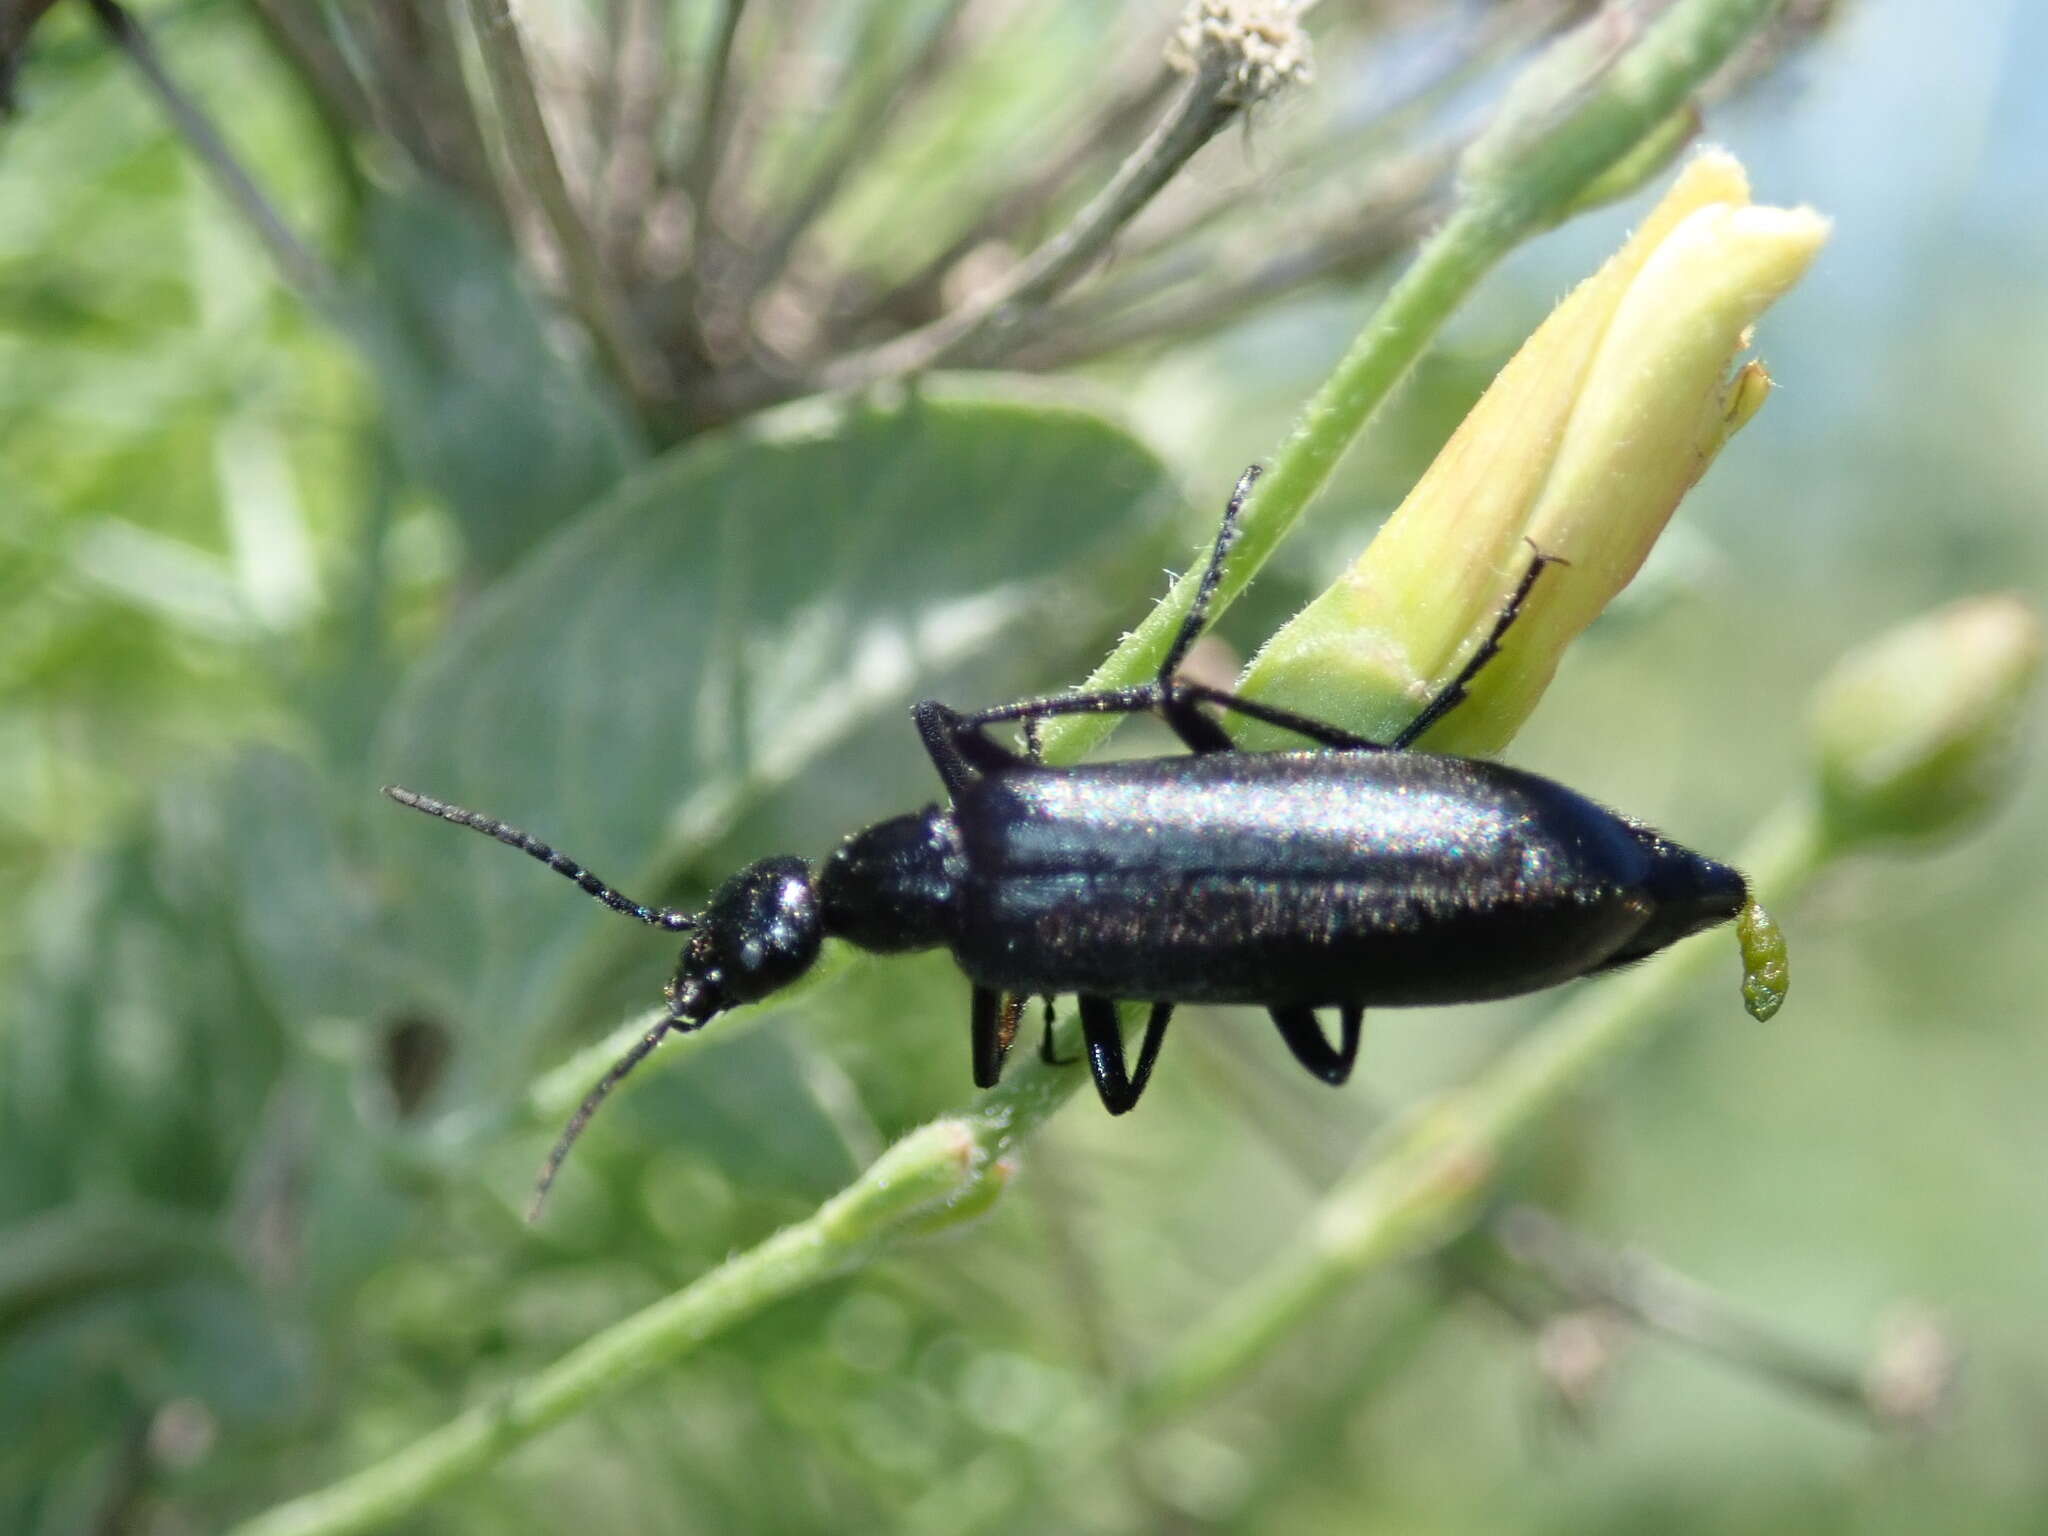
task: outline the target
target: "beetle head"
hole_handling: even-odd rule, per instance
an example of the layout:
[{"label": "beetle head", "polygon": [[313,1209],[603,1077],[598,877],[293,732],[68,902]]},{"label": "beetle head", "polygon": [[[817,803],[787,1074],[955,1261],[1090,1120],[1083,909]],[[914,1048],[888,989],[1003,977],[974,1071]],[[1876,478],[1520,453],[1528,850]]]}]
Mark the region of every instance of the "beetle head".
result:
[{"label": "beetle head", "polygon": [[569,1121],[541,1169],[528,1215],[535,1218],[568,1152],[612,1089],[672,1031],[693,1031],[722,1011],[768,996],[800,977],[815,961],[822,939],[822,926],[809,866],[795,857],[773,857],[748,866],[721,885],[701,915],[687,920],[690,934],[666,993],[669,1010],[598,1080]]},{"label": "beetle head", "polygon": [[714,894],[682,952],[667,994],[677,1028],[693,1029],[720,1012],[767,996],[796,980],[813,965],[821,945],[822,925],[810,868],[801,858],[781,856],[759,860],[728,879]]}]

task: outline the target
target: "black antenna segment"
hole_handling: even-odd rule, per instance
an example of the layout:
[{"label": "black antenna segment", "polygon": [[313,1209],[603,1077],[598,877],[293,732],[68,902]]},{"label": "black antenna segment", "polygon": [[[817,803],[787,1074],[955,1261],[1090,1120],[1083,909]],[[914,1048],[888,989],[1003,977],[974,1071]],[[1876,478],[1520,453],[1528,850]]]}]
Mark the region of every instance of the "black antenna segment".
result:
[{"label": "black antenna segment", "polygon": [[612,888],[587,869],[526,832],[487,815],[429,797],[401,786],[385,785],[382,794],[400,804],[438,818],[481,832],[525,853],[569,879],[606,906],[656,928],[674,932],[687,931],[698,927],[698,919],[682,911],[639,903]]},{"label": "black antenna segment", "polygon": [[613,1065],[590,1091],[567,1123],[550,1152],[537,1178],[527,1211],[527,1221],[537,1220],[553,1183],[569,1152],[605,1099],[621,1080],[645,1059],[669,1032],[677,1027],[679,1020],[673,1014],[660,1020]]}]

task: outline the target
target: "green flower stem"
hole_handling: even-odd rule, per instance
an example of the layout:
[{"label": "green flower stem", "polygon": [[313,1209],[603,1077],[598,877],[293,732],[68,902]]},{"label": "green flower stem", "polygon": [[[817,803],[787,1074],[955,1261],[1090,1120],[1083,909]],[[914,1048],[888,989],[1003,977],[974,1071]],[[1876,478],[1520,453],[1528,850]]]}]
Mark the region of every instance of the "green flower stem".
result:
[{"label": "green flower stem", "polygon": [[517,1445],[608,1395],[657,1373],[734,1323],[776,1300],[864,1262],[887,1236],[927,1222],[955,1202],[971,1202],[993,1169],[975,1125],[965,1118],[935,1121],[897,1142],[855,1182],[804,1221],[791,1226],[684,1288],[598,1334],[531,1378],[481,1403],[387,1459],[331,1487],[274,1508],[237,1528],[236,1536],[327,1536],[381,1529],[445,1487],[494,1463]]},{"label": "green flower stem", "polygon": [[[1646,1039],[1716,960],[1733,967],[1723,933],[1680,945],[1586,993],[1494,1063],[1476,1081],[1425,1106],[1374,1140],[1305,1225],[1301,1238],[1185,1342],[1133,1395],[1133,1419],[1140,1424],[1168,1418],[1197,1405],[1263,1358],[1272,1345],[1362,1274],[1425,1252],[1459,1233],[1475,1216],[1514,1143],[1620,1052]],[[1815,806],[1800,801],[1765,820],[1738,861],[1767,905],[1787,905],[1831,857]]]},{"label": "green flower stem", "polygon": [[[1774,16],[1782,0],[1679,0],[1627,51],[1565,103],[1540,99],[1507,108],[1486,137],[1491,150],[1482,172],[1471,172],[1458,207],[1428,241],[1304,411],[1244,510],[1233,555],[1211,609],[1218,615],[1250,581],[1327,479],[1381,402],[1412,366],[1444,321],[1484,275],[1520,243],[1558,223],[1605,174],[1647,138],[1667,133],[1669,121],[1730,54]],[[1081,686],[1089,692],[1137,685],[1152,677],[1193,597],[1201,571],[1186,572],[1168,595]],[[1047,721],[1042,735],[1049,761],[1071,763],[1099,744],[1115,726],[1113,716],[1073,715]]]},{"label": "green flower stem", "polygon": [[399,1453],[326,1489],[278,1506],[237,1528],[232,1536],[333,1536],[381,1528],[448,1486],[487,1467],[541,1431],[671,1365],[724,1329],[778,1300],[862,1265],[896,1237],[914,1236],[981,1213],[1000,1190],[1010,1169],[1003,1157],[1065,1102],[1081,1075],[1047,1068],[1035,1059],[1018,1063],[1003,1085],[983,1095],[973,1110],[930,1123],[898,1141],[856,1180],[816,1212],[654,1304],[601,1332],[537,1374],[424,1436]]}]

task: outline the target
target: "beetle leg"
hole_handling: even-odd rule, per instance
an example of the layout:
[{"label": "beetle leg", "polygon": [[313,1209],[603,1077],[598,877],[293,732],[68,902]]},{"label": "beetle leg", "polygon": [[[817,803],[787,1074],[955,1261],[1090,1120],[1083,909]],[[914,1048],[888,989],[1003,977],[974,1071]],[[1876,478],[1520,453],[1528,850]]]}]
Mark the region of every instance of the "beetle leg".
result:
[{"label": "beetle leg", "polygon": [[1194,702],[1209,703],[1294,733],[1325,747],[1341,751],[1385,751],[1389,745],[1356,734],[1315,718],[1246,698],[1232,692],[1202,684],[1181,681],[1174,684],[1175,704],[1186,699],[1190,714]]},{"label": "beetle leg", "polygon": [[1193,752],[1235,749],[1233,742],[1217,723],[1193,708],[1198,703],[1212,704],[1279,727],[1334,750],[1383,751],[1387,745],[1316,719],[1203,684],[1177,680],[1168,687],[1156,683],[1098,693],[1054,695],[1022,701],[962,715],[932,701],[918,706],[917,719],[928,749],[950,789],[956,763],[963,783],[978,769],[991,772],[1023,760],[980,734],[982,727],[1012,721],[1032,722],[1055,716],[1082,713],[1141,713],[1157,710]]},{"label": "beetle leg", "polygon": [[1011,721],[1040,720],[1056,716],[1081,713],[1140,714],[1156,708],[1160,702],[1157,687],[1147,684],[1134,687],[1093,693],[1069,693],[1032,698],[963,715],[945,709],[947,725],[956,738],[989,725]]},{"label": "beetle leg", "polygon": [[1146,1087],[1174,1007],[1171,1003],[1154,1003],[1135,1067],[1127,1072],[1118,1004],[1105,997],[1082,995],[1079,1000],[1084,1039],[1098,1093],[1109,1114],[1120,1115],[1133,1108]]},{"label": "beetle leg", "polygon": [[1228,552],[1236,536],[1237,523],[1247,497],[1262,472],[1262,467],[1254,463],[1241,474],[1226,508],[1194,599],[1163,659],[1158,676],[1163,691],[1171,688],[1171,681],[1206,625],[1209,608],[1221,579]]},{"label": "beetle leg", "polygon": [[[1034,739],[1033,722],[1057,715],[1080,713],[1140,713],[1159,710],[1176,733],[1195,753],[1233,749],[1228,733],[1178,696],[1189,692],[1188,685],[1177,684],[1173,677],[1203,630],[1245,502],[1262,469],[1253,464],[1240,476],[1226,509],[1195,596],[1163,658],[1154,684],[1088,694],[1069,694],[1027,700],[962,716],[935,704],[919,705],[917,717],[928,747],[950,789],[956,785],[956,773],[975,752],[968,735],[983,726],[1014,720],[1025,722],[1028,748]],[[935,732],[944,732],[944,741],[934,741]],[[1031,747],[1031,760],[1038,761],[1037,750]]]},{"label": "beetle leg", "polygon": [[1053,1036],[1055,1021],[1055,1008],[1053,996],[1044,997],[1043,1023],[1039,1051],[1040,1060],[1048,1066],[1062,1067],[1072,1065],[1081,1060],[1079,1056],[1060,1057],[1055,1050]]},{"label": "beetle leg", "polygon": [[997,1035],[998,1048],[1006,1059],[1014,1044],[1029,998],[1029,994],[1003,994],[999,1011]]},{"label": "beetle leg", "polygon": [[1532,545],[1533,559],[1501,612],[1488,636],[1455,676],[1395,738],[1392,744],[1395,750],[1405,750],[1467,697],[1469,686],[1499,651],[1503,640],[1519,615],[1540,574],[1550,565],[1567,563],[1559,557],[1544,554]]},{"label": "beetle leg", "polygon": [[1220,724],[1196,707],[1193,685],[1173,681],[1164,686],[1160,712],[1166,723],[1190,751],[1197,754],[1235,750],[1235,742]]},{"label": "beetle leg", "polygon": [[1175,676],[1203,631],[1245,501],[1262,468],[1253,464],[1242,474],[1227,506],[1194,599],[1163,659],[1156,679],[1160,714],[1189,750],[1197,754],[1234,750],[1236,744],[1222,726],[1196,707],[1198,695],[1194,685],[1180,683]]},{"label": "beetle leg", "polygon": [[956,795],[975,780],[978,773],[998,772],[1019,760],[976,728],[953,709],[935,700],[924,700],[913,707],[913,718],[924,746],[949,794]]},{"label": "beetle leg", "polygon": [[[974,1083],[980,1088],[991,1088],[999,1082],[1009,1042],[1004,1030],[1002,1001],[995,991],[977,986],[973,988],[971,1004],[971,1051]],[[1014,1036],[1015,1017],[1010,1018],[1009,1036]]]},{"label": "beetle leg", "polygon": [[1268,1010],[1288,1048],[1304,1068],[1319,1079],[1334,1086],[1343,1084],[1350,1075],[1356,1060],[1362,1029],[1363,1007],[1345,1004],[1342,1009],[1341,1044],[1334,1048],[1328,1043],[1312,1007],[1276,1007]]},{"label": "beetle leg", "polygon": [[1162,711],[1181,739],[1195,752],[1227,749],[1232,743],[1222,729],[1193,706],[1208,703],[1275,726],[1334,750],[1355,751],[1405,750],[1467,697],[1469,686],[1496,654],[1544,568],[1564,561],[1538,551],[1488,636],[1457,674],[1391,742],[1379,742],[1305,715],[1250,700],[1229,691],[1161,676]]}]

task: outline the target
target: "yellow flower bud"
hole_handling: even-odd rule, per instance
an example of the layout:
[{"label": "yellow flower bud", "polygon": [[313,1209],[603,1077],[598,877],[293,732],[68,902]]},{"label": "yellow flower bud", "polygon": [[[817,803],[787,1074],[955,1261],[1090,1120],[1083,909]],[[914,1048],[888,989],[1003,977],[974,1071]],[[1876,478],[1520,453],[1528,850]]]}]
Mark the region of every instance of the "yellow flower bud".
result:
[{"label": "yellow flower bud", "polygon": [[1965,599],[1908,624],[1847,655],[1816,692],[1814,715],[1825,821],[1829,834],[1843,845],[1880,837],[1923,837],[1948,833],[1991,809],[2009,790],[2022,726],[2042,658],[2042,622],[2019,597],[2001,594]]},{"label": "yellow flower bud", "polygon": [[[1279,632],[1249,668],[1244,686],[1259,697],[1385,740],[1397,732],[1470,656],[1538,551],[1566,562],[1542,575],[1501,651],[1473,686],[1472,698],[1424,738],[1430,749],[1476,753],[1498,749],[1532,709],[1565,647],[1632,577],[1683,496],[1724,444],[1762,405],[1770,381],[1757,363],[1729,372],[1755,318],[1802,275],[1827,236],[1827,222],[1810,210],[1754,207],[1739,163],[1723,152],[1695,156],[1639,231],[1596,274],[1578,287],[1510,360],[1367,550],[1341,579]],[[1280,746],[1281,733],[1245,729],[1246,746]]]}]

